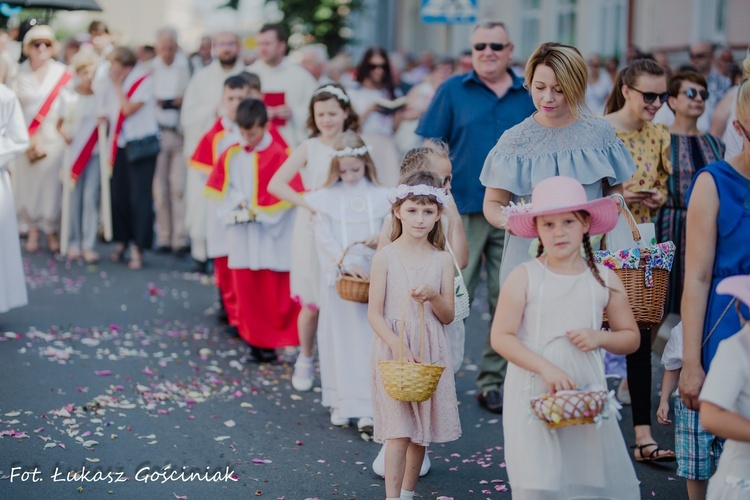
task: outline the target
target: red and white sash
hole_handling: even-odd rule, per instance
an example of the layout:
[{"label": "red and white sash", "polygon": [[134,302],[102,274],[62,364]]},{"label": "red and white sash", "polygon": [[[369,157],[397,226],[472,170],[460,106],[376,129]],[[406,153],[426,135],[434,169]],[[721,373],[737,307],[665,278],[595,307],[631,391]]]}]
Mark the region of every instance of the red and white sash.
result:
[{"label": "red and white sash", "polygon": [[28,127],[28,133],[30,137],[38,131],[48,114],[59,94],[61,89],[69,82],[72,77],[73,76],[64,69],[62,75],[55,81],[50,78],[46,78],[44,83],[48,85],[52,83],[52,85],[48,92],[42,92],[46,96],[40,105],[37,111],[31,121]]},{"label": "red and white sash", "polygon": [[[114,167],[115,158],[117,154],[118,146],[117,144],[119,135],[121,132],[126,118],[121,108],[119,113],[114,133],[112,137],[112,142],[110,158],[110,167]],[[126,94],[126,98],[130,99],[144,80],[151,75],[147,73],[135,81]]]},{"label": "red and white sash", "polygon": [[96,117],[91,117],[83,122],[78,132],[75,136],[70,146],[70,151],[73,162],[71,166],[70,173],[71,177],[74,182],[76,182],[85,169],[91,158],[98,141],[98,128],[97,130],[98,121]]}]

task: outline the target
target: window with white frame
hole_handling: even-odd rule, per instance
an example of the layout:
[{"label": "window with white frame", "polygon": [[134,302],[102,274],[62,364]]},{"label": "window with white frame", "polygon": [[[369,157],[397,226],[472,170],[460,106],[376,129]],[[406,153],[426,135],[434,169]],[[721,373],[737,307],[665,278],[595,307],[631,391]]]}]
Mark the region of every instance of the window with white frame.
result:
[{"label": "window with white frame", "polygon": [[540,41],[540,36],[541,0],[523,0],[520,15],[520,55],[524,58],[528,57],[535,49]]},{"label": "window with white frame", "polygon": [[624,55],[626,49],[627,39],[627,0],[600,0],[598,7],[598,36],[592,51],[599,53],[606,57],[616,56],[621,59]]},{"label": "window with white frame", "polygon": [[708,40],[718,44],[725,43],[727,39],[726,28],[727,14],[728,4],[727,0],[693,0],[694,13],[693,20],[693,32],[695,40]]},{"label": "window with white frame", "polygon": [[577,9],[577,0],[558,0],[557,17],[557,30],[556,37],[559,42],[570,45],[576,45],[576,31]]}]

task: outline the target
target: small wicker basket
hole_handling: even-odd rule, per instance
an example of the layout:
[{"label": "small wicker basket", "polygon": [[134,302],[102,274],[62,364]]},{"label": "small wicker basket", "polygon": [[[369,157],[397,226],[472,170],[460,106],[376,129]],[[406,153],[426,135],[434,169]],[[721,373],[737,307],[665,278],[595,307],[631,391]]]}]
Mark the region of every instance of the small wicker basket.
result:
[{"label": "small wicker basket", "polygon": [[536,416],[547,424],[548,428],[552,429],[567,426],[594,423],[596,417],[604,410],[608,397],[606,391],[559,391],[554,394],[546,394],[534,399],[530,402],[532,410]]},{"label": "small wicker basket", "polygon": [[[665,307],[669,278],[669,271],[665,269],[652,268],[653,282],[653,287],[645,287],[645,270],[648,254],[644,251],[641,256],[640,267],[636,269],[617,269],[613,270],[624,285],[633,314],[640,329],[648,329],[661,323]],[[623,203],[618,203],[618,209],[628,222],[633,235],[633,239],[637,242],[641,240],[640,232],[632,215]],[[605,328],[609,327],[608,320],[605,313],[602,324]],[[606,249],[606,238],[603,238],[601,245],[602,250]]]},{"label": "small wicker basket", "polygon": [[336,283],[336,289],[339,296],[344,300],[361,303],[367,303],[369,299],[369,279],[360,278],[343,272],[343,262],[346,255],[353,246],[360,244],[364,244],[364,242],[359,241],[353,243],[346,248],[343,253],[337,264],[342,276]]},{"label": "small wicker basket", "polygon": [[381,372],[381,377],[386,393],[395,400],[405,402],[423,402],[431,398],[435,391],[445,367],[433,364],[422,364],[425,335],[424,304],[420,303],[421,318],[420,323],[421,334],[420,339],[420,363],[403,362],[403,357],[405,313],[409,303],[412,299],[408,297],[404,309],[400,329],[399,360],[382,361],[378,362]]}]

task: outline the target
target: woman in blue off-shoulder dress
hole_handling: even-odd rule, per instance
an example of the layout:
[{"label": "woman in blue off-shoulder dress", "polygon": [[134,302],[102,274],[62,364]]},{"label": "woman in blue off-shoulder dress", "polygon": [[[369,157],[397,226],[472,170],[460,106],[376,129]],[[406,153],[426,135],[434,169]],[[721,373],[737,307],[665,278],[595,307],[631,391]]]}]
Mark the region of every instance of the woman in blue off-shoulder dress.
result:
[{"label": "woman in blue off-shoulder dress", "polygon": [[[502,135],[487,157],[480,178],[486,190],[483,208],[484,215],[491,224],[504,229],[507,219],[504,209],[511,202],[530,201],[532,189],[543,179],[560,175],[573,177],[583,184],[589,200],[616,193],[622,193],[622,183],[630,179],[636,168],[631,156],[608,122],[589,113],[584,100],[587,77],[587,67],[579,51],[575,47],[554,43],[544,43],[539,46],[529,59],[524,76],[537,112]],[[532,240],[506,233],[500,276],[500,285],[516,266],[531,260],[535,252],[528,251]]]}]

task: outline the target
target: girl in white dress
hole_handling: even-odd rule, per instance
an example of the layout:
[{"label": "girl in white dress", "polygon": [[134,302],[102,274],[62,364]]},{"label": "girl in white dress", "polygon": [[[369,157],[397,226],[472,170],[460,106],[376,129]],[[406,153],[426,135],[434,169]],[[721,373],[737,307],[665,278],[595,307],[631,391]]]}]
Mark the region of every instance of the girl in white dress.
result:
[{"label": "girl in white dress", "polygon": [[313,351],[319,313],[318,309],[320,274],[318,259],[315,253],[313,225],[310,219],[315,210],[302,195],[290,187],[289,183],[297,174],[301,175],[304,186],[307,191],[319,189],[327,179],[334,151],[333,146],[338,137],[346,130],[358,131],[359,127],[358,116],[351,106],[349,97],[339,84],[329,84],[316,89],[310,103],[308,127],[312,132],[311,137],[298,146],[272,178],[268,186],[268,192],[303,209],[297,210],[292,237],[292,251],[290,275],[290,286],[292,297],[300,303],[302,308],[298,317],[298,329],[300,341],[300,354],[295,365],[292,383],[296,390],[307,391],[312,389],[314,380]]},{"label": "girl in white dress", "polygon": [[[501,289],[497,309],[491,330],[492,347],[509,361],[505,385],[503,423],[507,469],[514,499],[606,498],[619,500],[640,498],[638,483],[616,418],[601,418],[598,423],[566,426],[552,430],[531,412],[530,400],[543,394],[589,386],[606,388],[601,349],[618,354],[627,354],[637,349],[640,338],[624,287],[615,273],[594,261],[589,236],[607,232],[615,226],[618,212],[614,200],[603,198],[588,202],[584,187],[575,179],[561,176],[544,179],[533,189],[531,212],[511,214],[508,223],[513,235],[540,239],[540,250],[537,259],[519,266],[511,272]],[[600,330],[603,310],[607,314],[611,331]],[[586,254],[585,260],[579,253],[582,243]]]},{"label": "girl in white dress", "polygon": [[390,210],[386,188],[378,187],[374,164],[362,139],[353,131],[342,133],[337,143],[328,178],[322,188],[305,196],[306,201],[315,209],[314,225],[315,243],[322,273],[320,286],[318,351],[319,355],[323,406],[331,407],[331,422],[335,425],[343,425],[356,418],[359,432],[372,432],[372,406],[370,394],[370,349],[374,333],[368,322],[366,304],[343,300],[338,294],[335,286],[338,273],[338,263],[347,247],[356,242],[365,242],[350,248],[343,262],[343,271],[367,279],[378,238],[378,232]]},{"label": "girl in white dress", "polygon": [[7,163],[29,147],[29,138],[22,110],[18,99],[12,91],[3,84],[0,84],[0,313],[6,312],[12,308],[20,307],[28,304],[28,299],[18,234],[15,203],[10,176],[6,167]]}]

